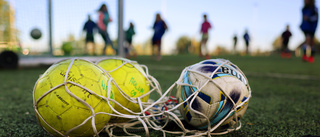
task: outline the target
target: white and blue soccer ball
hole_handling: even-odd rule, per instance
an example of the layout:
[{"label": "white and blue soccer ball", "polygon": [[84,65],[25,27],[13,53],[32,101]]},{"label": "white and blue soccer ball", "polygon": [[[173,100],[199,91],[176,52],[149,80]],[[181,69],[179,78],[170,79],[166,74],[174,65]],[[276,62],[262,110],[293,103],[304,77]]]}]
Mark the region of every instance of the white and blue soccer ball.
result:
[{"label": "white and blue soccer ball", "polygon": [[185,121],[196,128],[206,130],[210,125],[210,128],[215,127],[219,127],[216,129],[225,130],[230,128],[239,127],[238,123],[246,111],[251,94],[251,90],[246,77],[242,71],[238,67],[227,60],[221,59],[209,59],[187,67],[182,73],[178,81],[177,92],[178,103],[185,102],[178,108]]}]

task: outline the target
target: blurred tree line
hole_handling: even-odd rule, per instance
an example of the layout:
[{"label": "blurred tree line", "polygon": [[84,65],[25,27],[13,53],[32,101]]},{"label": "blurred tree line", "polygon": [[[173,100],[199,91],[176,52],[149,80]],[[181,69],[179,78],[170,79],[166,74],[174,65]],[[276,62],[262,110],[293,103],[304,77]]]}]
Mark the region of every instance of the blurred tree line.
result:
[{"label": "blurred tree line", "polygon": [[200,42],[195,39],[196,38],[191,38],[185,35],[181,36],[176,42],[176,49],[175,49],[177,54],[198,54],[200,49],[199,46],[200,48]]},{"label": "blurred tree line", "polygon": [[[196,54],[198,55],[200,51],[200,41],[195,39],[196,38],[191,38],[187,36],[184,35],[184,36],[179,37],[177,41],[176,42],[176,53],[179,54]],[[217,45],[213,52],[210,54],[217,55],[226,54],[230,54],[230,52],[231,51],[227,50],[226,46],[221,45]]]},{"label": "blurred tree line", "polygon": [[15,14],[14,10],[10,7],[9,3],[5,0],[0,0],[0,47],[7,49],[20,48],[17,46],[19,46],[17,42],[18,42],[18,30],[16,30],[15,25]]},{"label": "blurred tree line", "polygon": [[10,8],[8,2],[4,0],[0,0],[0,40],[1,42],[8,41],[9,39],[10,34],[9,36],[10,29],[9,31],[10,21],[9,22],[10,18],[8,15],[10,14]]}]

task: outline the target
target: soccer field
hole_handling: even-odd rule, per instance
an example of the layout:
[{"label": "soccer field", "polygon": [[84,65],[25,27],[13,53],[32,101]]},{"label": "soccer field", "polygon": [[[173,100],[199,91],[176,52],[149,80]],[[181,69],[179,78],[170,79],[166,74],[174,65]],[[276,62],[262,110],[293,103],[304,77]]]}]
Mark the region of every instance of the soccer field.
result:
[{"label": "soccer field", "polygon": [[[300,58],[282,59],[280,55],[251,57],[247,56],[219,56],[213,58],[222,58],[227,59],[238,66],[246,75],[252,90],[252,94],[247,111],[241,121],[242,125],[242,129],[222,136],[291,136],[320,135],[320,58],[318,55],[313,64],[302,62]],[[32,105],[32,93],[33,87],[37,79],[48,67],[43,67],[39,68],[23,68],[16,70],[0,70],[0,137],[15,136],[49,136],[37,123],[34,111]],[[140,56],[134,59],[139,63],[146,65],[149,69],[149,73],[159,81],[163,91],[167,90],[179,77],[182,70],[186,67],[203,60],[194,55],[180,55],[178,56],[164,56],[160,62],[155,61],[147,56]],[[161,132],[151,131],[150,136],[162,136]],[[144,137],[144,132],[140,134]],[[175,136],[169,134],[166,136]],[[104,133],[103,136],[108,136]]]}]

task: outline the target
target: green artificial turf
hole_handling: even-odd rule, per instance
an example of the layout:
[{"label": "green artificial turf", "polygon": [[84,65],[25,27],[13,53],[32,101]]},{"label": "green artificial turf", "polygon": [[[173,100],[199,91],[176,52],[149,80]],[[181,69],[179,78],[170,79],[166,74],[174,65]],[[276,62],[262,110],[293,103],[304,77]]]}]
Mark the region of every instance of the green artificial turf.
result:
[{"label": "green artificial turf", "polygon": [[[222,136],[228,137],[235,136],[291,136],[320,135],[320,57],[316,57],[314,64],[302,62],[300,58],[282,59],[278,55],[253,57],[247,56],[236,56],[227,55],[213,58],[223,58],[228,59],[239,67],[246,75],[252,90],[252,94],[247,111],[242,119],[242,129]],[[32,93],[33,87],[37,79],[47,68],[44,67],[40,68],[21,68],[17,70],[0,70],[0,137],[13,136],[49,136],[37,123],[32,104]],[[149,73],[157,79],[161,85],[163,91],[167,90],[178,78],[181,72],[185,67],[201,61],[199,57],[192,55],[181,55],[177,56],[164,56],[161,61],[157,62],[147,56],[140,56],[131,60],[136,60],[141,64],[145,64],[149,69]],[[162,132],[152,131],[149,136],[162,136]],[[175,136],[168,133],[167,136]],[[140,134],[144,137],[144,132]]]}]

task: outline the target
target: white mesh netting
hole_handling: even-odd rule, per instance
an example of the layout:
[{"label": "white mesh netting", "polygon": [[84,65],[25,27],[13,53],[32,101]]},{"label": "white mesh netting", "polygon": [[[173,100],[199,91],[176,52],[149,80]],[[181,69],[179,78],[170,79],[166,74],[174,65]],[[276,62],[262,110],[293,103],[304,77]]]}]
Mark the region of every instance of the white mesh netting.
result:
[{"label": "white mesh netting", "polygon": [[[150,85],[150,90],[143,95],[136,97],[130,97],[123,91],[108,73],[120,68],[124,65],[129,64],[136,67],[138,62],[120,58],[124,62],[113,70],[103,72],[109,77],[107,93],[109,97],[111,93],[111,84],[114,84],[124,98],[131,102],[139,105],[140,111],[138,112],[131,111],[130,108],[126,108],[114,99],[113,99],[99,95],[82,85],[68,80],[67,76],[72,65],[75,59],[71,62],[65,75],[65,79],[63,83],[49,90],[38,99],[34,101],[34,105],[35,111],[46,125],[62,136],[66,136],[74,130],[84,125],[87,121],[91,121],[91,123],[95,136],[99,136],[100,131],[106,132],[110,136],[149,136],[152,130],[161,133],[165,136],[168,134],[183,136],[208,136],[225,134],[237,130],[241,128],[241,124],[238,118],[238,113],[237,109],[241,108],[246,105],[251,97],[251,90],[248,82],[246,85],[248,89],[249,93],[247,97],[239,103],[235,102],[231,96],[215,81],[211,78],[220,71],[223,66],[231,66],[236,69],[238,73],[241,73],[246,82],[248,81],[241,70],[238,67],[227,60],[220,60],[220,62],[215,64],[204,64],[207,66],[211,66],[215,68],[210,75],[206,75],[199,71],[192,69],[194,65],[186,67],[182,72],[178,80],[173,84],[164,92],[162,93],[159,82],[152,76],[149,73],[147,66],[143,65],[138,65],[144,69],[142,70],[137,68],[144,76],[148,81]],[[39,101],[52,91],[61,86],[64,86],[67,93],[78,100],[88,108],[93,113],[81,123],[68,131],[64,134],[60,132],[46,122],[39,114],[37,105]],[[200,112],[196,109],[192,107],[195,99],[208,83],[212,83],[219,88],[226,98],[232,102],[232,107],[223,118],[214,124],[211,124],[210,117]],[[77,96],[70,92],[67,85],[69,83],[73,84],[108,102],[109,107],[112,109],[113,113],[100,112],[96,113],[93,107]],[[206,120],[207,128],[201,129],[194,128],[186,123],[183,117],[178,109],[185,103],[189,103],[189,109],[195,113],[202,116]],[[127,118],[131,120],[119,123],[113,122],[108,122],[105,126],[103,131],[96,128],[96,124],[95,117],[98,115],[107,115],[109,116]],[[198,74],[204,77],[205,81],[203,85],[193,85],[189,83],[186,83],[182,80],[185,76],[186,72]],[[182,101],[178,102],[176,97],[176,91],[179,86],[185,86],[195,88],[194,92]],[[234,123],[229,128],[222,130],[217,130],[229,118],[234,119]],[[110,101],[118,105],[130,113],[125,114],[116,110]],[[150,99],[146,102],[141,101],[143,97],[149,96],[151,94],[155,94],[156,98]],[[108,59],[120,59],[118,58],[105,58]]]},{"label": "white mesh netting", "polygon": [[[111,104],[114,100],[110,98],[111,94],[111,86],[108,87],[106,96],[102,96],[102,95],[96,92],[91,90],[79,82],[76,77],[71,78],[70,71],[76,61],[80,61],[85,62],[89,64],[95,65],[89,61],[73,58],[75,59],[66,59],[58,62],[54,64],[38,79],[35,85],[33,92],[33,99],[34,109],[36,113],[40,125],[42,125],[46,131],[56,136],[77,136],[77,134],[71,134],[76,130],[80,129],[80,127],[84,126],[89,123],[92,127],[93,135],[99,136],[99,132],[100,132],[104,129],[95,127],[97,126],[95,118],[101,115],[112,115],[112,113],[105,112],[101,111],[102,112],[97,112],[90,103],[75,93],[70,90],[72,87],[76,87],[81,88],[83,92],[96,97],[99,100],[104,100],[108,106],[112,106]],[[58,114],[58,111],[55,111],[54,108],[60,108],[58,107],[52,107],[54,106],[61,105],[56,102],[50,102],[50,96],[49,95],[53,94],[57,94],[57,98],[61,100],[65,105],[60,107],[64,108],[71,103],[71,101],[64,99],[56,93],[59,88],[63,88],[65,93],[67,93],[63,95],[69,95],[84,106],[86,110],[90,111],[91,115],[82,120],[79,124],[74,126],[70,129],[66,131],[63,131],[62,126],[56,126],[60,124],[66,124],[59,121],[60,120],[64,120],[62,121],[68,122],[68,120],[62,118],[61,115],[65,112],[70,110],[71,108],[66,109],[63,113]],[[52,85],[53,81],[58,80],[58,76],[53,76],[49,77],[50,71],[55,71],[50,68],[59,67],[59,63],[70,60],[71,60],[66,70],[62,70],[65,74],[60,73],[64,78],[62,83],[57,85],[53,84]],[[51,118],[49,113],[44,113],[44,112],[52,111],[56,114],[57,120],[51,120],[55,118]],[[50,87],[50,89],[42,94],[41,93],[44,89]],[[39,109],[42,109],[44,107],[49,109],[45,110],[42,110],[42,114],[40,114]],[[77,117],[82,114],[75,113],[72,117]],[[112,79],[109,75],[110,78],[107,83],[111,85]],[[40,85],[38,84],[44,79],[44,84]],[[80,73],[81,77],[84,74]],[[54,88],[50,86],[55,85]],[[104,73],[102,70],[100,73]],[[47,119],[43,118],[47,116]],[[83,132],[82,130],[77,132]],[[109,74],[103,74],[108,75]]]},{"label": "white mesh netting", "polygon": [[[133,133],[140,132],[145,132],[145,136],[149,136],[150,130],[160,131],[165,136],[169,134],[185,136],[204,136],[219,135],[228,133],[241,128],[240,120],[238,120],[237,109],[238,109],[247,104],[251,96],[251,91],[250,87],[248,83],[246,85],[249,91],[248,97],[237,105],[225,90],[221,90],[232,103],[232,109],[217,123],[213,125],[210,124],[210,118],[198,111],[191,107],[190,109],[200,115],[201,115],[207,119],[208,128],[203,130],[199,130],[188,125],[186,123],[178,110],[178,108],[186,102],[190,101],[190,106],[191,106],[196,97],[202,89],[206,84],[210,82],[214,83],[219,89],[223,89],[218,84],[213,81],[212,77],[221,67],[225,65],[235,67],[239,74],[240,72],[247,83],[248,81],[241,70],[238,67],[227,60],[220,60],[219,59],[220,63],[214,64],[204,64],[210,66],[214,66],[216,69],[208,76],[198,71],[192,70],[190,66],[185,68],[182,72],[180,78],[163,93],[157,92],[160,96],[159,98],[153,100],[151,99],[147,102],[143,103],[140,101],[140,97],[131,100],[137,100],[136,104],[137,103],[140,105],[141,111],[140,113],[136,113],[136,117],[129,122],[123,123],[109,123],[106,127],[106,132],[111,136],[117,136],[114,134],[117,128],[121,128],[120,133],[122,130],[126,134],[130,136],[141,136]],[[205,76],[206,80],[205,84],[198,86],[193,85],[185,83],[180,80],[183,78],[186,71],[199,74]],[[185,101],[181,102],[177,102],[175,90],[177,86],[187,86],[196,88],[195,92],[192,93]],[[222,131],[215,132],[215,130],[230,117],[234,117],[235,121],[235,124],[231,125],[231,127]],[[146,70],[147,77],[152,79],[156,86],[153,87],[158,89],[154,91],[161,91],[159,84],[153,77],[149,75],[147,67],[143,65]],[[119,134],[123,137],[123,132]],[[131,62],[126,61],[123,64]]]}]

